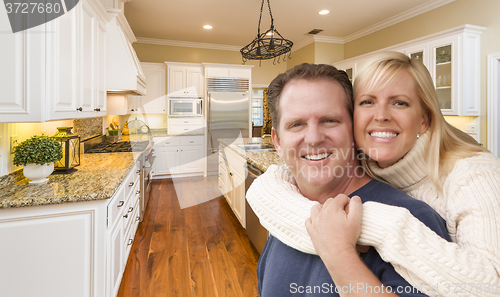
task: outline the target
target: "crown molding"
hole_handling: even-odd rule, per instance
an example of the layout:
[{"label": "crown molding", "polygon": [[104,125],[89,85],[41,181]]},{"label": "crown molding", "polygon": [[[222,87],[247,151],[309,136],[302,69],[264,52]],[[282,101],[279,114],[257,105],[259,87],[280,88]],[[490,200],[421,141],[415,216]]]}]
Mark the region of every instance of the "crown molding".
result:
[{"label": "crown molding", "polygon": [[331,43],[340,44],[344,44],[344,38],[338,37],[325,36],[319,35],[314,35],[313,38],[314,42]]},{"label": "crown molding", "polygon": [[222,50],[235,51],[239,52],[241,48],[240,46],[226,45],[217,44],[203,43],[183,41],[160,39],[140,37],[137,37],[137,43],[160,45],[174,46],[183,47],[197,48],[208,49]]},{"label": "crown molding", "polygon": [[414,8],[399,14],[376,24],[349,35],[344,38],[344,43],[350,42],[354,40],[365,36],[381,30],[396,24],[414,17],[424,13],[440,7],[453,2],[457,0],[437,0],[433,1],[430,1]]}]

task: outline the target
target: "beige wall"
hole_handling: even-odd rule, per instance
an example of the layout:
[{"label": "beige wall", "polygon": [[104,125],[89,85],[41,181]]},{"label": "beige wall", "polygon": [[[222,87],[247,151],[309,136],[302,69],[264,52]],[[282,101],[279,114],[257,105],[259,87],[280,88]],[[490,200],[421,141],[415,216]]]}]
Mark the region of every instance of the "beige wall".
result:
[{"label": "beige wall", "polygon": [[314,62],[318,64],[331,64],[340,61],[344,59],[344,45],[340,44],[331,43],[327,43],[315,42],[315,58]]},{"label": "beige wall", "polygon": [[287,69],[290,69],[297,65],[299,65],[303,63],[314,63],[315,61],[315,45],[316,44],[312,43],[308,45],[303,47],[298,50],[292,52],[291,55],[291,59],[287,59]]},{"label": "beige wall", "polygon": [[[202,62],[211,63],[233,64],[242,65],[242,59],[239,51],[221,50],[195,48],[172,46],[134,43],[133,46],[141,62],[148,62],[161,63],[167,61],[175,62],[202,63]],[[269,84],[274,77],[286,70],[286,63],[281,62],[273,66],[273,60],[265,60],[259,65],[259,61],[247,61],[245,65],[255,65],[252,69],[252,84]]]},{"label": "beige wall", "polygon": [[500,52],[500,1],[496,0],[456,0],[456,1],[429,12],[410,19],[374,33],[345,44],[344,51],[344,58],[346,59],[428,35],[465,24],[483,26],[487,28],[481,36],[481,55],[480,59],[481,73],[481,117],[480,121],[481,129],[481,143],[487,143],[487,121],[486,117],[487,103],[487,55],[490,54]]}]

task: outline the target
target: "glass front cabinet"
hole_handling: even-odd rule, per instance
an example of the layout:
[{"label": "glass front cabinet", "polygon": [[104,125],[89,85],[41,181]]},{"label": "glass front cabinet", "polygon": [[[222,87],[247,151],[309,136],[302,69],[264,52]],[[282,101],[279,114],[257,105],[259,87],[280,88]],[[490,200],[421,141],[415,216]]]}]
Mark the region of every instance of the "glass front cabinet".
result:
[{"label": "glass front cabinet", "polygon": [[[421,60],[428,69],[432,77],[437,94],[440,107],[444,115],[465,116],[480,116],[480,35],[487,28],[471,25],[462,25],[454,28],[381,50],[382,51],[397,51],[402,52],[414,59]],[[364,60],[368,60],[375,52],[332,64],[340,69],[352,71],[352,79],[360,68]]]}]

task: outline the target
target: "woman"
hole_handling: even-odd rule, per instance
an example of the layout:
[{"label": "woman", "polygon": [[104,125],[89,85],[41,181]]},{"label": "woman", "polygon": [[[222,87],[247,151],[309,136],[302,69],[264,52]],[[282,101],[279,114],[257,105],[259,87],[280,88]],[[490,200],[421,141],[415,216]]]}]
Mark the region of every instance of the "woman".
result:
[{"label": "woman", "polygon": [[[399,53],[384,53],[367,64],[354,80],[354,133],[356,142],[361,151],[369,157],[364,160],[365,169],[371,176],[389,183],[413,197],[429,204],[445,219],[453,242],[446,242],[404,210],[388,205],[365,205],[358,244],[374,246],[385,261],[390,262],[400,274],[414,286],[431,296],[499,296],[500,289],[500,160],[481,147],[465,134],[447,123],[440,112],[435,89],[428,71],[422,63]],[[276,177],[269,176],[280,184],[275,192],[287,194],[268,199],[267,193],[259,192],[256,186],[246,197],[259,216],[263,225],[274,235],[285,243],[304,252],[316,253],[304,225],[306,220],[314,246],[324,247],[329,236],[319,236],[328,231],[325,226],[338,215],[314,205],[310,220],[303,210],[311,208],[314,203],[303,198],[290,185]],[[323,248],[318,255],[329,253]],[[290,204],[298,210],[290,210]]]}]

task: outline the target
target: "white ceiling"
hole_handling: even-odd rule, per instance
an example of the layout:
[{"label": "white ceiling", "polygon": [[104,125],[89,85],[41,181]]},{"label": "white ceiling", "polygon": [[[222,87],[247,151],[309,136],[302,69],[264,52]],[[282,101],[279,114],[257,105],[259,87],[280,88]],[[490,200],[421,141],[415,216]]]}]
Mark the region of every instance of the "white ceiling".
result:
[{"label": "white ceiling", "polygon": [[[133,0],[125,4],[125,15],[136,37],[140,40],[150,39],[155,40],[174,41],[235,46],[241,47],[251,42],[256,37],[261,4],[262,0]],[[317,35],[317,40],[342,43],[349,41],[451,2],[456,0],[270,0],[275,27],[284,38],[292,40],[296,46],[312,38],[306,33],[316,28],[325,30]],[[270,28],[270,18],[266,0],[263,10],[261,28],[262,33]],[[326,15],[319,15],[318,11],[326,9],[331,12]],[[208,30],[202,28],[207,24],[211,25],[214,29]]]}]

